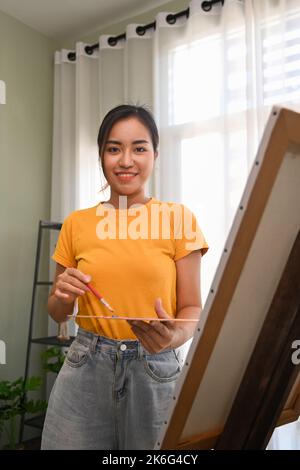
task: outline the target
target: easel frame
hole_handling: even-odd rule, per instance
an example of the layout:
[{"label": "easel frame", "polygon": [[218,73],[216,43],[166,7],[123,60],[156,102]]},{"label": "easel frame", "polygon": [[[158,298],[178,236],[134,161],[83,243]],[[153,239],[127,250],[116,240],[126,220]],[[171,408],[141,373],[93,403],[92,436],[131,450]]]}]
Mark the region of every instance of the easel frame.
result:
[{"label": "easel frame", "polygon": [[[159,449],[205,449],[214,448],[225,427],[225,421],[218,427],[210,429],[206,432],[194,433],[186,438],[181,437],[199,387],[202,383],[217,341],[226,318],[227,310],[231,302],[241,274],[245,266],[246,260],[265,210],[273,187],[286,153],[293,147],[300,149],[300,114],[284,108],[274,107],[269,118],[260,147],[251,172],[235,219],[222,256],[211,290],[211,295],[206,302],[198,328],[183,371],[183,375],[174,395],[174,400],[169,418],[167,418],[156,446]],[[291,385],[291,390],[281,413],[277,421],[277,425],[285,424],[296,420],[300,413],[300,376]],[[261,330],[259,330],[255,339],[255,344]],[[251,350],[249,355],[248,364],[251,354]],[[242,372],[240,382],[243,376]]]},{"label": "easel frame", "polygon": [[222,433],[217,442],[215,448],[220,450],[233,449],[262,449],[266,448],[288,397],[300,371],[300,365],[294,365],[291,359],[292,353],[291,346],[300,336],[300,231],[299,231],[287,263],[257,341],[231,410]]}]

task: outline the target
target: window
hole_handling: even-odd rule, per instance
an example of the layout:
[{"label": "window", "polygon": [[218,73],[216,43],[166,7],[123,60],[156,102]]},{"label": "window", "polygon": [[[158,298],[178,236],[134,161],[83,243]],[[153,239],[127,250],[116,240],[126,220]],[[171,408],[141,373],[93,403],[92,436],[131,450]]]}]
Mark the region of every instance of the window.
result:
[{"label": "window", "polygon": [[[280,104],[290,107],[300,105],[300,9],[298,9],[257,21],[254,28],[249,17],[239,26],[217,34],[212,34],[179,46],[169,52],[169,91],[168,124],[173,140],[174,154],[178,155],[181,179],[181,200],[194,211],[211,248],[208,253],[202,278],[203,300],[205,301],[208,291],[237,208],[242,195],[264,126],[272,105]],[[255,29],[255,40],[248,40]]]}]

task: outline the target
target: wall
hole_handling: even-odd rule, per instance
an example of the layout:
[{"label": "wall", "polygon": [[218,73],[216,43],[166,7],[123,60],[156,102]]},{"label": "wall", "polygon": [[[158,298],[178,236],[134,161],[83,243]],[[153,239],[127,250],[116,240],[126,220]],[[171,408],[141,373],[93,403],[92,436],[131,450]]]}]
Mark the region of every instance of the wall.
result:
[{"label": "wall", "polygon": [[[52,138],[53,56],[56,44],[52,41],[0,11],[0,79],[6,81],[6,105],[0,105],[0,252],[1,256],[0,269],[0,340],[5,341],[7,365],[0,365],[0,379],[11,380],[23,375],[24,371],[35,256],[38,223],[39,219],[48,219],[50,211],[51,154]],[[39,333],[46,333],[47,315],[45,311],[39,311]]]}]

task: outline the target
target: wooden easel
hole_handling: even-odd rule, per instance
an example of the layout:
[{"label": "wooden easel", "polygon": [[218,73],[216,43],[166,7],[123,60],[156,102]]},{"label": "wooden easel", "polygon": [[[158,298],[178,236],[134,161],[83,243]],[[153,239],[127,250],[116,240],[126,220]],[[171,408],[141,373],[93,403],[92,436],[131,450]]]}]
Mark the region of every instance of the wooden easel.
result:
[{"label": "wooden easel", "polygon": [[284,108],[274,107],[271,112],[239,206],[228,237],[185,364],[174,394],[173,401],[154,449],[261,449],[265,448],[276,425],[284,424],[297,420],[300,414],[300,366],[292,363],[292,342],[300,338],[300,114]]},{"label": "wooden easel", "polygon": [[299,232],[274,297],[236,397],[223,431],[214,449],[265,449],[268,443],[291,390],[300,371],[300,365],[293,364],[291,357],[293,351],[291,347],[294,341],[300,338],[300,232]]}]

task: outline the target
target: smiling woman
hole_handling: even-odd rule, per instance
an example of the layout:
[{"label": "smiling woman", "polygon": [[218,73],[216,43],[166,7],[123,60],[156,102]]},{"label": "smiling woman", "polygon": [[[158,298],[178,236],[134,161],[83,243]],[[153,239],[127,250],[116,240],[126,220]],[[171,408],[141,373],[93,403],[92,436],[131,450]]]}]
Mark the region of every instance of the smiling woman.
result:
[{"label": "smiling woman", "polygon": [[[127,151],[125,147],[128,147],[128,152],[139,154],[147,153],[148,150],[147,145],[151,143],[146,140],[135,140],[131,143],[129,142],[126,146],[126,142],[123,143],[119,141],[115,140],[109,139],[106,144],[105,154],[107,155],[105,160],[107,166],[107,161],[110,155],[119,156],[119,154]],[[140,173],[137,171],[130,171],[130,165],[128,170],[125,169],[128,167],[121,168],[120,164],[120,171],[113,172],[119,177],[121,181],[130,181],[134,177]],[[119,125],[126,132],[126,126],[130,126],[130,123],[134,127],[142,127],[137,125],[140,123],[136,120],[130,122],[121,122]],[[146,147],[138,146],[138,144],[146,144]],[[109,146],[109,144],[114,144],[118,147]],[[114,131],[118,131],[118,127],[117,130]]]},{"label": "smiling woman", "polygon": [[[116,194],[118,198],[117,188],[115,189],[113,183],[116,175],[119,183],[130,183],[134,182],[137,188],[141,188],[143,184],[148,178],[152,171],[153,167],[153,162],[157,155],[154,151],[150,136],[148,130],[140,121],[134,117],[130,117],[115,123],[110,132],[109,137],[103,150],[103,171],[112,190],[110,203],[114,201]],[[118,135],[120,140],[115,140],[113,135]],[[145,138],[136,139],[137,135]]]},{"label": "smiling woman", "polygon": [[[42,449],[152,449],[172,398],[175,385],[181,371],[181,346],[191,338],[201,311],[200,278],[201,255],[206,253],[208,246],[193,213],[182,204],[161,201],[145,195],[145,185],[152,172],[155,160],[158,156],[158,131],[151,113],[142,107],[121,104],[106,115],[100,127],[98,136],[99,158],[111,192],[110,199],[90,208],[72,212],[64,221],[53,257],[58,266],[48,304],[49,313],[56,322],[66,321],[72,312],[75,300],[78,299],[78,314],[75,318],[80,328],[52,390],[43,431]],[[89,283],[103,294],[116,313],[112,319],[105,306],[90,292]]]},{"label": "smiling woman", "polygon": [[138,202],[145,202],[144,185],[149,178],[152,172],[155,160],[158,155],[158,144],[159,140],[158,131],[154,122],[150,114],[145,108],[126,105],[122,105],[108,112],[99,130],[98,139],[99,154],[104,175],[111,190],[111,196],[109,201],[118,209],[118,201],[119,195],[124,195],[128,196],[129,205]]}]

